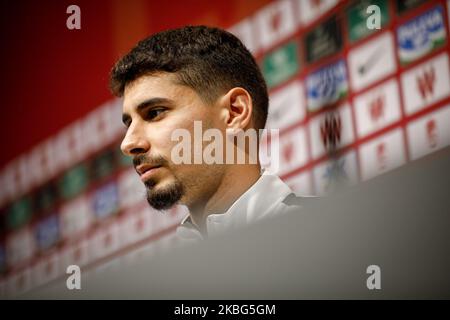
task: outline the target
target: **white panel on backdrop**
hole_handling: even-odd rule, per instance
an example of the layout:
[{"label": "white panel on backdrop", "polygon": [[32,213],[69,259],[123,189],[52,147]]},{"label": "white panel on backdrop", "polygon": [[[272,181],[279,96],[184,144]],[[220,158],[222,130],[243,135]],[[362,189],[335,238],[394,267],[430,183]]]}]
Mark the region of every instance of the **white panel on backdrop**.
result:
[{"label": "white panel on backdrop", "polygon": [[305,130],[301,127],[296,127],[296,128],[288,132],[280,137],[279,156],[279,163],[278,170],[277,174],[281,176],[285,174],[306,164],[308,160],[308,156],[306,135]]},{"label": "white panel on backdrop", "polygon": [[8,237],[6,241],[6,250],[7,262],[9,266],[16,266],[16,265],[24,262],[29,259],[34,255],[35,251],[35,244],[33,235],[32,231],[30,227],[26,227],[12,233]]},{"label": "white panel on backdrop", "polygon": [[8,278],[7,283],[7,296],[12,297],[22,294],[31,289],[33,285],[32,281],[31,272],[31,266],[24,269],[14,273]]},{"label": "white panel on backdrop", "polygon": [[390,32],[386,32],[367,43],[364,44],[351,50],[348,57],[350,78],[351,86],[353,90],[358,91],[379,80],[391,74],[396,70],[396,66],[393,37]]},{"label": "white panel on backdrop", "polygon": [[65,270],[61,270],[60,257],[58,253],[54,251],[54,253],[41,257],[33,267],[31,271],[32,273],[32,278],[33,286],[39,286],[49,282],[55,279],[64,274],[65,274]]},{"label": "white panel on backdrop", "polygon": [[449,96],[450,94],[450,78],[449,59],[447,53],[444,53],[402,74],[402,88],[404,105],[406,114],[411,114],[424,108]]},{"label": "white panel on backdrop", "polygon": [[114,221],[104,225],[93,233],[89,240],[89,254],[91,258],[97,260],[105,257],[115,252],[120,249],[121,245],[120,241],[119,226],[118,222]]},{"label": "white panel on backdrop", "polygon": [[61,209],[60,218],[61,236],[64,238],[68,238],[76,236],[87,229],[90,225],[92,220],[92,213],[89,204],[86,197],[83,195],[67,203],[65,203]]},{"label": "white panel on backdrop", "polygon": [[407,130],[409,150],[411,160],[414,160],[428,154],[450,145],[450,105],[447,106],[424,116],[408,124]]},{"label": "white panel on backdrop", "polygon": [[291,35],[296,31],[296,26],[293,8],[292,7],[293,3],[289,0],[281,0],[272,3],[265,7],[256,14],[255,18],[255,26],[262,49],[268,49],[278,42]]},{"label": "white panel on backdrop", "polygon": [[134,168],[131,168],[121,173],[118,180],[119,205],[121,209],[125,209],[130,207],[139,203],[146,202],[146,192],[145,187],[139,177]]},{"label": "white panel on backdrop", "polygon": [[397,82],[394,78],[378,86],[366,93],[356,97],[354,100],[354,106],[358,136],[363,137],[372,133],[401,119],[401,108],[399,98],[399,91]]},{"label": "white panel on backdrop", "polygon": [[61,250],[60,255],[60,262],[62,270],[66,270],[69,265],[77,265],[83,267],[89,264],[92,260],[89,255],[89,243],[87,237],[83,237],[67,245]]},{"label": "white panel on backdrop", "polygon": [[304,102],[304,94],[303,87],[300,81],[295,81],[270,95],[268,116],[266,129],[278,129],[282,130],[290,126],[303,120],[306,112]]},{"label": "white panel on backdrop", "polygon": [[121,243],[124,245],[128,245],[142,240],[148,237],[153,233],[154,229],[154,225],[155,213],[151,211],[147,205],[143,205],[139,208],[130,210],[123,215],[120,219],[120,233]]},{"label": "white panel on backdrop", "polygon": [[297,4],[299,12],[300,20],[301,23],[306,25],[313,21],[317,19],[324,13],[329,9],[333,7],[339,0],[324,0],[320,1],[314,0],[297,0]]},{"label": "white panel on backdrop", "polygon": [[244,44],[247,48],[247,49],[253,53],[255,53],[258,49],[257,45],[258,45],[253,29],[251,18],[250,17],[248,18],[243,20],[237,24],[231,27],[228,31],[230,32],[239,38]]},{"label": "white panel on backdrop", "polygon": [[362,180],[366,180],[403,165],[406,161],[403,135],[400,127],[362,145],[359,150],[359,155]]}]

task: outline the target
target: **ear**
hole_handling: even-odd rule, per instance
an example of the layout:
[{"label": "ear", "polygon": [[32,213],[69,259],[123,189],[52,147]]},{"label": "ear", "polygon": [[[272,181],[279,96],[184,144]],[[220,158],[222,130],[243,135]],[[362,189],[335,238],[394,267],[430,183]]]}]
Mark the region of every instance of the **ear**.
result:
[{"label": "ear", "polygon": [[243,88],[239,87],[235,87],[230,90],[222,97],[221,102],[226,128],[235,131],[244,130],[251,124],[253,112],[253,108],[252,99],[248,91]]}]

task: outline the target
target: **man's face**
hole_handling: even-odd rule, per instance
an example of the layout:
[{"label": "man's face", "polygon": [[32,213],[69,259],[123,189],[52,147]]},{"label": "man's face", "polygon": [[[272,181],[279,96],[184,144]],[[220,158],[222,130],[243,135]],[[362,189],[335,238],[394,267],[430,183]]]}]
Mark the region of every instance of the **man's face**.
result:
[{"label": "man's face", "polygon": [[186,129],[194,138],[194,121],[202,121],[203,130],[210,128],[216,128],[225,133],[225,124],[223,114],[226,110],[217,105],[207,105],[194,90],[186,86],[177,84],[175,75],[166,73],[160,73],[153,75],[143,76],[125,86],[123,108],[123,118],[127,131],[121,146],[123,153],[132,157],[136,170],[147,189],[147,199],[150,205],[156,209],[160,210],[169,208],[178,202],[190,206],[201,205],[218,186],[225,170],[222,165],[191,164],[174,164],[171,158],[171,150],[178,142],[171,139],[172,132],[177,129]]}]

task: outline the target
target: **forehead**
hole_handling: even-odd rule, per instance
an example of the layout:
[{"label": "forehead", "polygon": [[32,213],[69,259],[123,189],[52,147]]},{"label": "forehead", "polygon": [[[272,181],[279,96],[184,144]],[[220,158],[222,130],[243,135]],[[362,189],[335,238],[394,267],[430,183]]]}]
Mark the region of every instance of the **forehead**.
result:
[{"label": "forehead", "polygon": [[175,75],[167,73],[156,73],[158,74],[144,75],[126,85],[123,97],[123,108],[124,112],[129,113],[144,101],[153,98],[163,98],[175,101],[182,99],[191,99],[195,98],[195,92],[191,89],[178,83]]}]

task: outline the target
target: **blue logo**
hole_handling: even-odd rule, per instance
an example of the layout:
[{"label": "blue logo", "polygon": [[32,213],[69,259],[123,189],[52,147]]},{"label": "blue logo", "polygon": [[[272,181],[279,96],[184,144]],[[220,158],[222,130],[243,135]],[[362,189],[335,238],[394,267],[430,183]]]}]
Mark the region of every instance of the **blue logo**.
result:
[{"label": "blue logo", "polygon": [[307,101],[307,106],[309,111],[317,111],[323,107],[336,102],[346,95],[348,91],[348,83],[345,63],[344,60],[339,60],[338,62],[324,67],[309,75],[306,79]]},{"label": "blue logo", "polygon": [[93,197],[93,207],[95,216],[99,219],[105,218],[113,214],[117,211],[118,207],[118,189],[116,183],[108,183],[96,191]]},{"label": "blue logo", "polygon": [[445,26],[443,16],[443,9],[439,6],[428,11],[404,24],[397,29],[397,34],[399,55],[401,63],[404,64],[409,63],[429,53],[445,44],[446,34]]},{"label": "blue logo", "polygon": [[50,248],[58,242],[60,234],[59,231],[59,224],[58,215],[54,214],[38,223],[35,232],[36,239],[37,245],[40,250],[45,250]]}]

